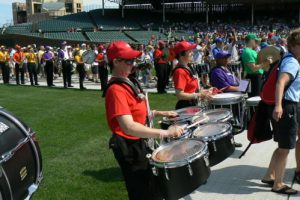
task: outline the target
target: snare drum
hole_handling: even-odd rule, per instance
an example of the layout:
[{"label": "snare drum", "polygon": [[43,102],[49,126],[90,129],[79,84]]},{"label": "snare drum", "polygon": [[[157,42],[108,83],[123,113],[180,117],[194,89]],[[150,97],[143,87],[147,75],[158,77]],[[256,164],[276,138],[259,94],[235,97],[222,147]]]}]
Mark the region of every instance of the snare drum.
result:
[{"label": "snare drum", "polygon": [[209,123],[211,124],[206,124],[198,127],[198,128],[193,131],[193,137],[201,140],[207,142],[208,146],[209,154],[209,158],[210,166],[213,166],[221,162],[227,158],[233,153],[235,149],[233,136],[232,133],[232,128],[231,124],[227,123]]},{"label": "snare drum", "polygon": [[188,107],[176,110],[179,116],[174,118],[170,118],[164,117],[160,123],[161,128],[165,130],[167,130],[169,126],[173,125],[174,124],[178,123],[183,124],[181,123],[191,124],[194,119],[194,117],[199,115],[202,111],[202,110],[200,107],[196,106],[191,106],[193,107]]},{"label": "snare drum", "polygon": [[221,108],[225,107],[230,109],[232,111],[233,117],[232,125],[236,127],[239,127],[242,131],[244,128],[243,117],[245,112],[244,111],[244,98],[243,94],[239,93],[229,92],[231,93],[221,93],[213,96],[213,98],[211,102],[210,101],[210,106],[212,109]]},{"label": "snare drum", "polygon": [[[205,122],[201,124],[211,123],[220,122],[231,122],[233,116],[231,111],[230,109],[222,108],[218,108],[220,109],[216,109],[208,110],[203,112],[203,116],[204,116],[208,119],[203,121],[205,121]],[[195,121],[199,119],[199,118],[195,120]]]},{"label": "snare drum", "polygon": [[0,200],[17,199],[29,199],[32,193],[36,191],[42,178],[42,163],[40,150],[34,132],[18,119],[4,109],[0,108]]},{"label": "snare drum", "polygon": [[184,130],[183,134],[180,136],[179,137],[165,138],[162,140],[166,143],[171,142],[171,141],[176,140],[187,138],[190,138],[192,135],[192,129],[187,129],[185,128],[189,125],[185,122],[179,122],[181,123],[177,123],[170,126],[179,126],[183,128]]},{"label": "snare drum", "polygon": [[161,190],[162,196],[166,199],[178,199],[185,196],[189,194],[206,182],[210,174],[210,170],[208,156],[208,151],[207,146],[205,142],[194,139],[182,139],[161,146],[153,152],[149,163],[153,166],[152,171],[155,177],[155,181]]}]

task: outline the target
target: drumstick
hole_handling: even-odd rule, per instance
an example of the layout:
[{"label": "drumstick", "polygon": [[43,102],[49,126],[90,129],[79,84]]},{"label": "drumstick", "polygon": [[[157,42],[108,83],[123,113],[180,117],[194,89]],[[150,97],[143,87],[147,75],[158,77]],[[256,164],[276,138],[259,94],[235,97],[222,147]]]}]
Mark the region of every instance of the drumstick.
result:
[{"label": "drumstick", "polygon": [[201,120],[199,120],[189,125],[184,128],[185,130],[188,129],[189,129],[201,123],[206,121],[208,119],[205,118]]}]

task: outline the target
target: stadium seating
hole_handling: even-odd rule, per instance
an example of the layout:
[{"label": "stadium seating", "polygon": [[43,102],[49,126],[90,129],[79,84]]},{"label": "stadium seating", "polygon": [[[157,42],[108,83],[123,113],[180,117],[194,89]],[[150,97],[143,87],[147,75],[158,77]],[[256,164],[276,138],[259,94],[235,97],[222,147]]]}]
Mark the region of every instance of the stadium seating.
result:
[{"label": "stadium seating", "polygon": [[130,29],[135,29],[135,30],[140,28],[136,20],[137,16],[134,17],[136,18],[129,18],[127,17],[124,19],[121,18],[121,10],[117,9],[107,9],[105,10],[105,14],[106,15],[102,16],[102,11],[101,9],[97,9],[89,12],[91,16],[94,20],[98,28],[104,30],[111,30]]},{"label": "stadium seating", "polygon": [[44,38],[55,39],[64,40],[81,41],[86,41],[86,39],[82,33],[80,32],[52,32],[54,33],[50,32],[52,33],[44,33]]},{"label": "stadium seating", "polygon": [[10,26],[6,28],[5,33],[10,34],[21,34],[30,33],[32,30],[32,24],[27,23],[25,24],[21,24],[13,26]]},{"label": "stadium seating", "polygon": [[95,42],[110,42],[118,40],[122,40],[127,42],[130,43],[134,43],[136,42],[132,40],[126,36],[123,32],[117,31],[102,31],[100,32],[86,32],[86,35],[89,37],[90,41]]},{"label": "stadium seating", "polygon": [[88,30],[92,30],[94,26],[89,16],[86,12],[80,12],[82,13],[73,14],[60,17],[56,18],[57,19],[42,21],[38,22],[37,27],[39,29],[43,32],[52,32],[67,31],[73,28],[74,29]]},{"label": "stadium seating", "polygon": [[125,33],[130,37],[134,39],[140,43],[147,44],[152,36],[154,35],[157,39],[165,40],[167,39],[166,35],[163,34],[157,31],[126,31]]}]

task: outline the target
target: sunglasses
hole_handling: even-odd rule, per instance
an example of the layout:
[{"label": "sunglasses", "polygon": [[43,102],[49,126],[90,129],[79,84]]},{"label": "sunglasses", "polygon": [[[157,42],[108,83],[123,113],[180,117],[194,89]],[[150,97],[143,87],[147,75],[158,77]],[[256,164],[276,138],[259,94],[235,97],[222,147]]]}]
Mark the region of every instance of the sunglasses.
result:
[{"label": "sunglasses", "polygon": [[118,59],[118,61],[123,62],[128,65],[133,65],[135,63],[135,59]]}]

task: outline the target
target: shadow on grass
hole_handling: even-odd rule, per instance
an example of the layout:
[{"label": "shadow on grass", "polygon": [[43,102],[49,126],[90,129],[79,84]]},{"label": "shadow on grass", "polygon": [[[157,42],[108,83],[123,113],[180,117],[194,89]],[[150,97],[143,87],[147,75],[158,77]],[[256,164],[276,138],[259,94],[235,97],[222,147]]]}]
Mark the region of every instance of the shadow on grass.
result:
[{"label": "shadow on grass", "polygon": [[97,171],[98,170],[87,170],[83,172],[83,175],[88,176],[90,176],[98,180],[105,182],[112,182],[123,181],[123,179],[120,168],[116,167],[110,167],[112,168],[101,169]]}]

